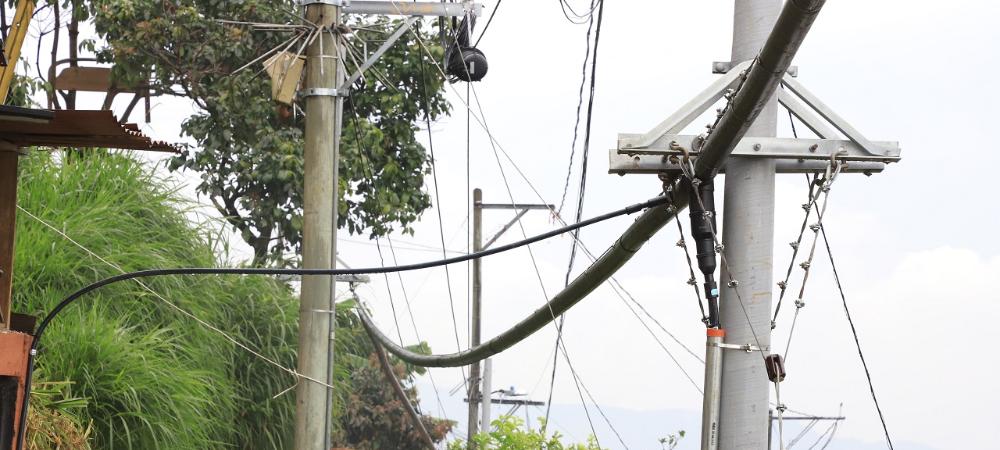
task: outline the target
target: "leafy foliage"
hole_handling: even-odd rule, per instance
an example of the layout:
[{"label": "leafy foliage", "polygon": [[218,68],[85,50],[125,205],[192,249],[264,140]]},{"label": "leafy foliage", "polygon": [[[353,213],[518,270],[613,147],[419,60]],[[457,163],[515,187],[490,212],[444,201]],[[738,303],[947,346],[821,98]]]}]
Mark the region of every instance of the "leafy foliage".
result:
[{"label": "leafy foliage", "polygon": [[[157,0],[91,0],[94,25],[108,45],[98,50],[101,59],[115,62],[115,77],[126,85],[149,81],[155,93],[187,97],[197,108],[183,124],[183,132],[197,140],[198,150],[189,149],[171,163],[170,169],[194,169],[203,175],[198,191],[206,196],[255,251],[255,264],[284,261],[285,256],[301,246],[303,118],[283,110],[276,113],[268,78],[260,75],[259,64],[234,74],[236,70],[290,38],[289,34],[255,31],[243,26],[222,24],[215,19],[272,23],[294,22],[293,2],[202,0],[161,1]],[[353,233],[383,235],[399,227],[405,232],[431,202],[423,188],[423,177],[429,173],[429,156],[415,138],[416,122],[426,113],[433,119],[449,110],[442,94],[443,80],[432,68],[432,60],[408,32],[376,63],[345,104],[341,148],[339,198],[340,225]],[[383,17],[356,28],[352,42],[359,54],[362,41],[380,40],[398,24]],[[427,48],[437,60],[443,58],[442,48],[429,44]],[[289,49],[294,52],[301,48],[302,39]],[[427,34],[425,42],[435,41]]]},{"label": "leafy foliage", "polygon": [[[294,414],[294,392],[274,397],[295,385],[295,379],[286,372],[256,358],[223,337],[193,322],[136,282],[114,284],[93,293],[66,309],[45,333],[38,361],[38,378],[73,382],[73,394],[87,400],[73,411],[80,423],[92,425],[92,447],[114,449],[290,449]],[[14,298],[16,310],[42,316],[71,291],[119,272],[93,255],[127,271],[147,268],[233,265],[215,255],[225,254],[226,244],[207,223],[197,227],[188,222],[184,212],[192,206],[179,198],[169,184],[129,156],[89,150],[87,158],[74,151],[59,159],[38,151],[22,159],[19,205],[71,237],[94,256],[22,212],[18,218]],[[170,302],[217,327],[248,347],[287,367],[295,367],[298,303],[289,286],[267,277],[237,276],[172,276],[147,279],[142,282]],[[381,403],[354,404],[351,394],[361,386],[375,386],[382,378],[366,379],[370,344],[352,311],[353,302],[338,303],[336,348],[338,363],[335,375],[335,438],[346,444],[354,426],[345,411],[351,407],[379,409],[399,418],[404,412]],[[44,443],[45,429],[39,428],[32,436]],[[376,402],[387,397],[371,396],[363,400]],[[378,433],[395,433],[396,427]]]},{"label": "leafy foliage", "polygon": [[[480,433],[473,438],[477,449],[484,450],[604,450],[598,445],[594,436],[589,436],[586,444],[565,444],[561,442],[562,436],[558,433],[554,433],[550,436],[544,435],[541,431],[524,428],[524,422],[519,418],[509,415],[504,415],[492,422],[492,430],[488,433]],[[466,450],[467,444],[461,441],[454,441],[449,444],[448,450]]]}]

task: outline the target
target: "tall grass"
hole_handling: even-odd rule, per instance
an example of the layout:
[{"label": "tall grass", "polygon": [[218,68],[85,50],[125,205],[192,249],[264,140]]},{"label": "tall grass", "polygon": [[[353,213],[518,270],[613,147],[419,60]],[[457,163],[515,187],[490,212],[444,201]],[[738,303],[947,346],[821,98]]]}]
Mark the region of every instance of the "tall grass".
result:
[{"label": "tall grass", "polygon": [[[88,399],[80,417],[93,425],[94,448],[146,449],[287,448],[290,442],[294,394],[271,398],[294,384],[292,376],[247,354],[230,342],[179,314],[133,281],[114,285],[96,292],[63,313],[46,334],[38,361],[42,378],[73,381],[73,393]],[[189,207],[169,184],[126,154],[110,154],[58,159],[37,152],[23,160],[18,202],[24,209],[54,225],[89,250],[127,271],[152,268],[221,265],[220,257],[212,253],[217,243],[211,227],[192,225],[184,215]],[[287,285],[265,277],[211,276],[174,276],[147,280],[149,287],[180,307],[225,330],[250,347],[287,366],[294,366],[297,304]],[[42,316],[66,295],[86,284],[117,273],[114,269],[26,215],[18,214],[14,291],[15,310]]]}]

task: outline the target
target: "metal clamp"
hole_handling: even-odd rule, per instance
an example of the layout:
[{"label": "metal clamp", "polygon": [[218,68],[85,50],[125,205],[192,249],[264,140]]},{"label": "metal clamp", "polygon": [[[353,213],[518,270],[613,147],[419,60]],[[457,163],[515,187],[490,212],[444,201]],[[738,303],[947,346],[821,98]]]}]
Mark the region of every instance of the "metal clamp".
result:
[{"label": "metal clamp", "polygon": [[744,351],[748,353],[755,351],[769,351],[769,347],[765,347],[763,350],[755,345],[751,344],[742,344],[742,345],[722,343],[714,343],[710,342],[706,345],[727,349],[740,350]]},{"label": "metal clamp", "polygon": [[337,97],[347,97],[347,89],[325,88],[306,88],[299,91],[299,96],[302,97],[318,96]]},{"label": "metal clamp", "polygon": [[299,0],[298,3],[303,6],[314,4],[322,4],[341,7],[346,7],[350,6],[350,0]]}]

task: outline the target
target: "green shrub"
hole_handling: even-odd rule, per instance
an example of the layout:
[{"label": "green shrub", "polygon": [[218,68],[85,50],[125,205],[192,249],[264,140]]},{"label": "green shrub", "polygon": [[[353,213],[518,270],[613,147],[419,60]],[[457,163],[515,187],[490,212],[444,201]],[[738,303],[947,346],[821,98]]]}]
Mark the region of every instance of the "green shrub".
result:
[{"label": "green shrub", "polygon": [[[284,448],[290,442],[294,395],[270,398],[295,383],[292,376],[247,354],[227,340],[174,310],[134,281],[105,287],[69,307],[46,334],[38,361],[40,373],[50,380],[72,380],[76,393],[89,399],[80,416],[94,425],[94,447],[147,449]],[[226,247],[209,225],[192,225],[186,216],[192,206],[181,199],[171,185],[128,155],[97,152],[92,155],[57,158],[37,151],[22,160],[18,205],[62,231],[95,254],[126,271],[152,268],[224,265],[215,254]],[[211,276],[145,279],[145,284],[171,302],[231,334],[240,341],[284,365],[295,365],[296,301],[287,285],[265,277]],[[16,310],[42,316],[66,295],[85,285],[119,272],[23,212],[18,217],[14,298]]]}]

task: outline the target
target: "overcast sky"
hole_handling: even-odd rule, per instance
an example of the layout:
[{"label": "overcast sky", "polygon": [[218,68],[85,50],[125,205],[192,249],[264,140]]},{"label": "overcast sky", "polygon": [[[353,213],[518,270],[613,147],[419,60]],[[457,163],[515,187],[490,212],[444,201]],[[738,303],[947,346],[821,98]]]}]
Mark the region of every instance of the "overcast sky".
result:
[{"label": "overcast sky", "polygon": [[[825,223],[888,427],[898,449],[993,449],[1000,438],[994,411],[1000,396],[993,374],[999,366],[990,325],[1000,319],[1000,297],[993,285],[1000,274],[1000,244],[993,170],[1000,161],[994,148],[999,5],[995,2],[962,0],[949,2],[840,0],[827,3],[795,60],[801,81],[870,139],[900,141],[904,160],[871,177],[845,174],[834,184]],[[620,132],[646,132],[715,79],[710,62],[728,60],[731,40],[732,1],[608,1],[601,34],[585,218],[650,198],[660,186],[654,175],[608,176],[607,154]],[[489,57],[490,73],[476,88],[490,130],[548,204],[560,202],[572,138],[586,26],[569,24],[555,2],[504,1],[480,47]],[[631,449],[659,448],[653,439],[683,428],[690,433],[682,448],[698,448],[700,394],[607,285],[569,312],[563,336],[574,367]],[[782,389],[782,401],[795,410],[834,415],[842,402],[846,417],[831,448],[884,448],[882,433],[824,252],[818,251]],[[626,289],[683,343],[701,355],[704,334],[673,224],[651,240],[616,276]],[[490,257],[484,261],[484,338],[500,333],[546,301],[526,249]],[[458,96],[451,94],[454,115],[433,125],[445,239],[450,250],[466,250],[466,114]],[[420,336],[438,353],[456,351],[444,269],[401,275]],[[549,327],[494,358],[494,387],[515,386],[537,400],[546,400],[555,332]],[[775,280],[783,278],[801,218],[806,189],[801,175],[781,175],[776,186]],[[485,130],[472,122],[471,185],[483,189],[486,202],[510,201]],[[580,440],[589,432],[573,382],[561,359],[554,394],[556,427]],[[462,381],[458,369],[432,370],[445,410],[439,410],[429,378],[418,380],[425,409],[461,421],[463,392],[448,393]],[[441,256],[424,246],[439,247],[437,214],[430,210],[416,226],[416,236],[396,236],[398,263],[430,260]],[[532,246],[546,292],[551,296],[562,287],[571,242],[565,237]],[[148,132],[158,139],[179,141],[179,122],[191,112],[182,102],[158,100]],[[385,278],[377,277],[358,292],[374,308],[376,320],[388,335],[396,336]],[[351,266],[378,266],[378,254],[364,236],[342,236],[339,253]],[[594,253],[600,254],[633,219],[621,218],[583,230],[582,239]],[[467,268],[453,265],[451,289],[463,347],[467,330]],[[405,343],[416,341],[398,278],[388,280]],[[702,379],[702,365],[658,329],[656,334],[696,381]],[[541,201],[505,161],[506,179],[517,202]],[[532,236],[558,226],[546,212],[531,212],[523,219],[525,233]],[[508,211],[484,212],[484,235],[489,236],[512,217]],[[591,410],[603,446],[622,448],[601,418]],[[777,344],[786,340],[790,316],[783,316],[773,338]],[[522,236],[515,226],[499,242],[511,242]],[[783,109],[778,134],[791,136]],[[802,444],[810,444],[827,425],[820,423]],[[709,121],[705,117],[692,124],[692,134]],[[590,261],[578,257],[575,274]],[[576,204],[574,187],[566,203]]]}]

